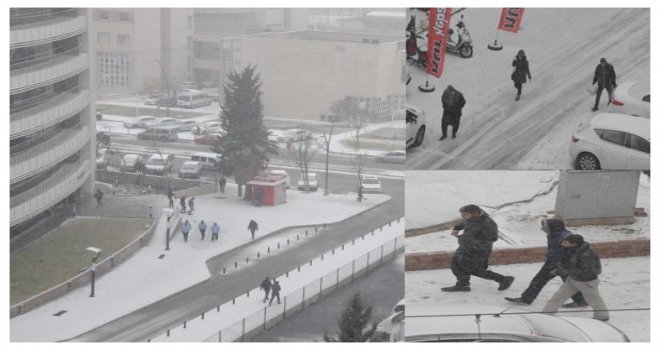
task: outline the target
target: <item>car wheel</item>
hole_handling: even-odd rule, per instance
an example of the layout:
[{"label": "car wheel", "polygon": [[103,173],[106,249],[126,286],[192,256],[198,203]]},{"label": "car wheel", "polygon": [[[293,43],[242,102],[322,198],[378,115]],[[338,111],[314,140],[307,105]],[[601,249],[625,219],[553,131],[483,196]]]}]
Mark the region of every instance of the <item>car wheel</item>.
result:
[{"label": "car wheel", "polygon": [[600,170],[600,163],[597,157],[590,153],[585,152],[577,156],[576,163],[576,168],[579,170]]},{"label": "car wheel", "polygon": [[416,135],[415,140],[412,146],[413,147],[417,147],[421,145],[423,143],[425,131],[425,126],[421,126],[418,130],[417,134]]}]

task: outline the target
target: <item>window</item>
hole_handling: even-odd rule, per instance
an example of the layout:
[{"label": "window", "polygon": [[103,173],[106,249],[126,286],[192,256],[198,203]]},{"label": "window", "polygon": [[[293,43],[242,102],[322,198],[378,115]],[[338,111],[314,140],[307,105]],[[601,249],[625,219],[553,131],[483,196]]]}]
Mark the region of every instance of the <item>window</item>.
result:
[{"label": "window", "polygon": [[111,40],[110,33],[104,32],[99,32],[98,35],[98,42],[99,44],[103,44],[105,45],[110,44]]},{"label": "window", "polygon": [[127,12],[119,12],[119,18],[121,22],[129,22],[129,13]]},{"label": "window", "polygon": [[118,34],[117,37],[117,44],[120,45],[129,45],[130,43],[130,36],[126,34]]},{"label": "window", "polygon": [[630,148],[646,153],[650,153],[650,142],[638,136],[631,134],[630,135]]},{"label": "window", "polygon": [[100,86],[107,87],[114,87],[129,86],[129,66],[128,55],[120,53],[99,52],[97,56],[97,66],[98,82]]},{"label": "window", "polygon": [[106,21],[110,20],[109,11],[106,11],[103,10],[99,11],[99,19],[103,21]]},{"label": "window", "polygon": [[626,144],[626,133],[624,132],[613,130],[595,129],[598,135],[604,140],[618,145],[625,146]]}]

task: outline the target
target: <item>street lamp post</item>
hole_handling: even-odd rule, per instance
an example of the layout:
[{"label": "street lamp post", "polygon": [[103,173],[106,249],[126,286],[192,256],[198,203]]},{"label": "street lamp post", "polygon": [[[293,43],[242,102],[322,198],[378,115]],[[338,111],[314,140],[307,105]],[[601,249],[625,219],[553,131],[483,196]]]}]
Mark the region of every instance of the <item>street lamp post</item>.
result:
[{"label": "street lamp post", "polygon": [[162,211],[164,215],[165,215],[167,219],[166,236],[166,246],[165,250],[169,251],[170,234],[171,229],[170,222],[173,215],[173,210],[168,208],[164,208]]},{"label": "street lamp post", "polygon": [[167,75],[163,66],[158,58],[157,58],[153,61],[157,62],[160,68],[161,72],[161,74],[164,78],[167,91],[166,113],[166,117],[170,118],[169,117],[170,105],[170,84],[169,79]]},{"label": "street lamp post", "polygon": [[89,247],[85,249],[91,252],[95,255],[92,256],[92,262],[90,270],[91,270],[91,290],[90,297],[95,297],[95,272],[96,262],[102,251],[101,249],[94,247]]}]

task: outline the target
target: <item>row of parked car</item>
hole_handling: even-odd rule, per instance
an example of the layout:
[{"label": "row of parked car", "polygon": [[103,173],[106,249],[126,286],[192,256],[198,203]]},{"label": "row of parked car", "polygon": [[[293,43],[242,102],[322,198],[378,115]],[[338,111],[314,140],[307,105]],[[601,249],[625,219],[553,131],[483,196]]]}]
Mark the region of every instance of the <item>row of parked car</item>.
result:
[{"label": "row of parked car", "polygon": [[[618,169],[625,169],[646,170],[650,169],[650,87],[648,82],[638,82],[634,81],[621,84],[616,88],[612,101],[608,104],[608,112],[596,114],[588,123],[580,123],[571,138],[569,146],[569,153],[575,168],[581,170]],[[426,130],[426,119],[424,111],[409,104],[406,109],[406,147],[417,147],[423,143]]]},{"label": "row of parked car", "polygon": [[[120,171],[125,172],[138,172],[142,171],[146,174],[157,175],[161,176],[173,172],[176,158],[173,154],[157,153],[150,155],[146,155],[131,153],[121,155],[117,165]],[[190,156],[190,161],[184,161],[178,171],[180,178],[191,178],[196,179],[200,178],[202,171],[207,170],[213,171],[218,169],[221,163],[222,159],[221,155],[213,153],[198,153]],[[103,170],[109,162],[109,158],[113,155],[119,156],[116,152],[100,149],[97,153],[96,167]]]}]

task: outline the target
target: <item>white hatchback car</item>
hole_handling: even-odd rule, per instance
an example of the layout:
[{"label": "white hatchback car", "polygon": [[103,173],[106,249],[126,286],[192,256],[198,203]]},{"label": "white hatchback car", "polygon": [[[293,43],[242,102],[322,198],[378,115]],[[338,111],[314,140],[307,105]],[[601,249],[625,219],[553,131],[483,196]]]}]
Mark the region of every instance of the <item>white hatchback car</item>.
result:
[{"label": "white hatchback car", "polygon": [[361,179],[361,185],[363,189],[363,193],[382,193],[382,186],[380,181],[378,177],[374,175],[363,175]]},{"label": "white hatchback car", "polygon": [[618,114],[602,113],[595,116],[588,125],[580,124],[573,136],[569,148],[569,153],[576,169],[583,170],[614,169],[623,169],[646,170],[650,169],[650,119]]},{"label": "white hatchback car", "polygon": [[426,126],[425,113],[420,109],[411,105],[406,105],[406,147],[416,147],[420,146],[423,142],[425,133]]},{"label": "white hatchback car", "polygon": [[613,99],[608,108],[609,112],[637,116],[646,118],[650,118],[650,85],[649,81],[630,81],[618,85],[613,94]]}]

